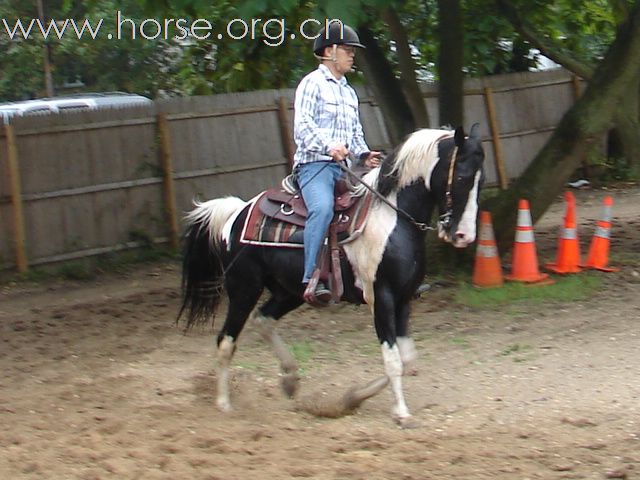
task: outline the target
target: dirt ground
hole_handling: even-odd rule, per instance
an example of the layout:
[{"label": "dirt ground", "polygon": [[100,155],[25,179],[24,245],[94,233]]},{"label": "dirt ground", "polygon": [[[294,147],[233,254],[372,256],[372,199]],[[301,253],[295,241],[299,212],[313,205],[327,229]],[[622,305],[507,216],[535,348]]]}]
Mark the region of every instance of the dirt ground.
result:
[{"label": "dirt ground", "polygon": [[[276,360],[251,326],[245,329],[232,371],[232,400],[235,410],[225,415],[215,409],[215,354],[212,331],[208,328],[184,335],[174,322],[179,300],[179,269],[176,263],[154,264],[126,274],[105,275],[93,281],[0,284],[0,479],[289,479],[571,479],[640,478],[640,187],[619,189],[575,191],[584,254],[607,192],[615,196],[611,263],[621,265],[620,273],[601,274],[605,285],[587,301],[533,305],[522,303],[499,309],[474,310],[451,302],[451,289],[436,286],[414,304],[413,329],[419,353],[419,375],[404,379],[408,403],[421,428],[402,431],[390,419],[391,394],[388,389],[364,404],[356,414],[336,419],[323,419],[295,410],[296,403],[281,395]],[[382,362],[367,308],[344,305],[322,311],[303,308],[285,318],[280,332],[301,358],[302,394],[343,392],[355,381],[360,385],[382,374]],[[557,231],[565,208],[559,201],[535,227],[540,263],[553,259]]]}]

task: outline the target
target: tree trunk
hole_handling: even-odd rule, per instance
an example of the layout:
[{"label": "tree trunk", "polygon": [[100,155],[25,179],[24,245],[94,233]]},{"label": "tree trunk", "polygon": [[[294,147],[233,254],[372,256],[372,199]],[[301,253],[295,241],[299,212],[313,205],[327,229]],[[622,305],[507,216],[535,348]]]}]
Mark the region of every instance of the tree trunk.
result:
[{"label": "tree trunk", "polygon": [[483,207],[492,211],[498,244],[503,250],[511,245],[516,224],[517,202],[521,197],[529,200],[534,222],[542,215],[562,190],[571,173],[579,166],[589,146],[599,139],[610,128],[620,104],[640,73],[640,62],[636,62],[640,55],[640,1],[630,11],[629,17],[618,29],[616,38],[595,71],[583,95],[563,117],[549,140],[523,174],[508,190],[487,202]]},{"label": "tree trunk", "polygon": [[438,0],[438,32],[440,40],[438,59],[439,87],[439,125],[462,126],[464,121],[463,90],[464,33],[462,13],[459,0]]},{"label": "tree trunk", "polygon": [[399,82],[393,73],[394,69],[389,63],[373,34],[367,27],[360,26],[358,30],[361,42],[367,47],[358,56],[358,66],[363,70],[367,82],[371,87],[382,111],[390,138],[393,145],[400,143],[406,135],[414,131],[416,126],[412,112]]},{"label": "tree trunk", "polygon": [[[640,174],[640,79],[636,79],[636,84],[630,84],[629,97],[621,105],[613,120],[615,127],[611,130],[609,140],[609,157],[625,158],[626,166],[629,176],[637,178]],[[516,8],[507,0],[495,0],[501,12],[526,39],[546,56],[589,82],[593,74],[593,67],[575,58],[572,53],[564,50],[557,44],[535,31],[519,14]],[[626,0],[609,0],[610,5],[619,26],[629,15],[629,6]]]},{"label": "tree trunk", "polygon": [[423,96],[416,78],[416,66],[411,53],[410,47],[405,28],[401,23],[396,11],[390,7],[383,11],[383,17],[389,28],[391,35],[395,41],[400,73],[400,80],[415,122],[416,128],[425,128],[429,126],[429,120],[428,113]]},{"label": "tree trunk", "polygon": [[628,96],[624,98],[614,119],[615,123],[615,127],[609,134],[609,149],[608,153],[609,157],[618,158],[622,158],[628,174],[631,178],[640,178],[640,123],[639,119],[640,115],[639,109],[640,95],[640,76],[633,83],[633,87],[629,89]]}]

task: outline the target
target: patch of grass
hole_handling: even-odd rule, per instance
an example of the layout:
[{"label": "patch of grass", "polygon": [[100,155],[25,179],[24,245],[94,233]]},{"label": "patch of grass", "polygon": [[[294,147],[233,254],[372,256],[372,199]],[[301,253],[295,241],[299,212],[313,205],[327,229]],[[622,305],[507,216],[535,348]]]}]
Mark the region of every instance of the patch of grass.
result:
[{"label": "patch of grass", "polygon": [[296,342],[290,345],[289,349],[299,365],[299,369],[301,373],[305,372],[308,365],[314,354],[314,349],[312,343],[308,341],[299,341],[301,342]]},{"label": "patch of grass", "polygon": [[252,361],[248,361],[247,360],[239,362],[235,365],[235,367],[242,369],[254,371],[258,371],[260,367],[261,366],[257,363]]},{"label": "patch of grass", "polygon": [[524,302],[532,304],[539,304],[551,302],[569,302],[585,300],[591,297],[602,285],[602,277],[596,272],[584,272],[579,275],[574,275],[562,277],[554,277],[557,283],[550,285],[537,286],[524,284],[517,282],[507,282],[502,288],[478,289],[468,284],[461,285],[455,296],[455,302],[472,308],[489,309]]},{"label": "patch of grass", "polygon": [[506,357],[510,356],[515,363],[522,363],[534,359],[536,355],[533,349],[530,345],[524,345],[516,343],[505,348],[497,355]]},{"label": "patch of grass", "polygon": [[470,344],[468,340],[466,338],[460,337],[455,337],[450,340],[452,344],[460,347],[466,349],[470,348]]},{"label": "patch of grass", "polygon": [[380,353],[380,344],[374,339],[376,338],[371,338],[371,341],[367,341],[362,343],[356,347],[360,355],[368,357]]},{"label": "patch of grass", "polygon": [[507,347],[500,352],[501,357],[502,356],[508,356],[515,353],[521,353],[526,352],[531,350],[531,346],[527,345],[514,344]]},{"label": "patch of grass", "polygon": [[81,261],[69,262],[62,265],[57,272],[57,276],[67,280],[78,280],[83,281],[95,278],[95,271],[87,262]]}]

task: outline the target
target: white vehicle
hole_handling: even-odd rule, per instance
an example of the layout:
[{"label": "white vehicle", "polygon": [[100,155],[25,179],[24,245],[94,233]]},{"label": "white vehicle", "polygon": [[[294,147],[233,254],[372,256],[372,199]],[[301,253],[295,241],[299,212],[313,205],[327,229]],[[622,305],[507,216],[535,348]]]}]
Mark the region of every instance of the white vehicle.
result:
[{"label": "white vehicle", "polygon": [[140,105],[153,103],[150,99],[141,95],[118,92],[110,92],[108,93],[100,93],[82,94],[48,98],[0,104],[0,117],[6,123],[14,116],[32,115],[53,113],[71,110],[79,110],[103,108],[132,105]]}]

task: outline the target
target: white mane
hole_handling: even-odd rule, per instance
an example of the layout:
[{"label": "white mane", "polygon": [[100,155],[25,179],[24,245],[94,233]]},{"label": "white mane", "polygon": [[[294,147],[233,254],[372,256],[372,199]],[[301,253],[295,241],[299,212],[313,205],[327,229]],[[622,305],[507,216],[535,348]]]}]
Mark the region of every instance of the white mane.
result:
[{"label": "white mane", "polygon": [[453,137],[454,132],[450,130],[432,129],[421,129],[411,134],[400,148],[394,163],[391,173],[398,173],[398,188],[402,188],[414,182],[424,176],[426,189],[430,190],[430,181],[431,175],[439,159],[438,154],[438,142],[443,139]]}]

